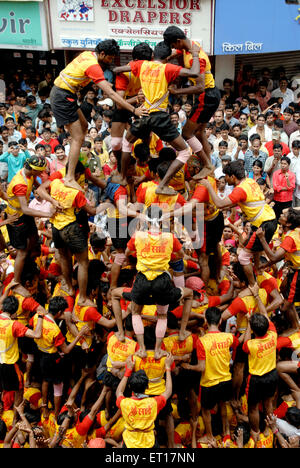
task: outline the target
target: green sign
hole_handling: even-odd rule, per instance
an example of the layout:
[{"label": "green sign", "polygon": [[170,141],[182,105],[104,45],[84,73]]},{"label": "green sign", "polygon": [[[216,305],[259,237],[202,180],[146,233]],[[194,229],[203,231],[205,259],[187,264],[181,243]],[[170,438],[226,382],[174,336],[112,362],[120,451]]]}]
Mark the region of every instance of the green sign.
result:
[{"label": "green sign", "polygon": [[31,1],[29,2],[17,1],[19,2],[12,1],[10,2],[0,1],[0,42],[1,46],[10,45],[22,46],[26,48],[42,46],[42,37],[40,17],[40,6],[38,2]]}]

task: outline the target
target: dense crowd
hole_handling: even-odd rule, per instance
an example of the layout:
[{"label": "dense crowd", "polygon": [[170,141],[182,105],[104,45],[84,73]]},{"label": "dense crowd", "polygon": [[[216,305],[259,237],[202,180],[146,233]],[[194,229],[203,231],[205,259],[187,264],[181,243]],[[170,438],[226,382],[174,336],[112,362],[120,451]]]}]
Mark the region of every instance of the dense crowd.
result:
[{"label": "dense crowd", "polygon": [[225,79],[221,91],[216,86],[209,59],[198,43],[187,38],[179,28],[171,25],[153,51],[145,42],[134,47],[129,65],[114,68],[113,62],[120,52],[115,40],[101,41],[94,51],[82,51],[54,80],[53,74],[1,76],[6,88],[5,102],[0,103],[0,176],[1,180],[0,257],[0,447],[7,448],[299,448],[300,436],[300,328],[299,324],[300,290],[300,76],[287,77],[283,68],[273,74],[267,67],[255,74],[251,65],[242,66],[235,80]]}]

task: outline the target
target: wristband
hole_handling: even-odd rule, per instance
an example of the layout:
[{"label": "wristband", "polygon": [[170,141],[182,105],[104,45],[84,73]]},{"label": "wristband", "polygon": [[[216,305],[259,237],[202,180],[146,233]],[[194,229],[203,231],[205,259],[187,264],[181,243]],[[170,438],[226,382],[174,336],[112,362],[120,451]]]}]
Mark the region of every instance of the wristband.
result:
[{"label": "wristband", "polygon": [[278,433],[279,431],[278,427],[273,433],[274,435]]},{"label": "wristband", "polygon": [[127,366],[125,372],[124,376],[126,377],[130,377],[131,376],[133,371],[131,370],[133,369],[128,369]]}]

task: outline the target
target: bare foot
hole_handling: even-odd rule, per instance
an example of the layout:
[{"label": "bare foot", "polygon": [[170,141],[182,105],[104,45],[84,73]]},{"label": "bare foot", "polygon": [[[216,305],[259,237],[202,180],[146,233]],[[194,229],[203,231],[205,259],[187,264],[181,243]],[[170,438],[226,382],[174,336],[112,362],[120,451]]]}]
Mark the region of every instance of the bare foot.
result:
[{"label": "bare foot", "polygon": [[142,359],[147,357],[147,353],[145,348],[140,348],[139,350],[135,352],[135,355],[141,358],[142,358]]},{"label": "bare foot", "polygon": [[115,333],[116,338],[121,342],[124,342],[125,341],[125,337],[124,332],[119,332],[119,331]]},{"label": "bare foot", "polygon": [[180,331],[179,334],[179,341],[183,341],[191,335],[191,332],[189,332],[185,330],[186,331]]},{"label": "bare foot", "polygon": [[161,187],[159,185],[155,191],[156,194],[167,195],[176,195],[179,193],[172,188],[168,186]]},{"label": "bare foot", "polygon": [[69,179],[66,177],[65,176],[64,183],[65,187],[73,188],[74,189],[84,192],[84,188],[79,185],[76,181],[75,179]]},{"label": "bare foot", "polygon": [[64,281],[66,280],[62,280],[61,283],[61,288],[66,294],[70,296],[74,296],[74,291],[72,287],[68,286],[68,284]]},{"label": "bare foot", "polygon": [[154,359],[158,360],[165,356],[169,355],[168,354],[165,350],[162,350],[161,348],[157,350],[155,350]]},{"label": "bare foot", "polygon": [[81,298],[79,295],[78,302],[78,306],[83,307],[95,307],[95,303],[89,299],[87,298]]},{"label": "bare foot", "polygon": [[194,176],[193,175],[193,180],[200,180],[205,178],[210,175],[213,175],[215,170],[214,166],[209,166],[211,167],[204,167],[199,173]]},{"label": "bare foot", "polygon": [[20,284],[17,284],[14,288],[14,292],[20,295],[25,297],[29,297],[30,295],[29,291]]}]

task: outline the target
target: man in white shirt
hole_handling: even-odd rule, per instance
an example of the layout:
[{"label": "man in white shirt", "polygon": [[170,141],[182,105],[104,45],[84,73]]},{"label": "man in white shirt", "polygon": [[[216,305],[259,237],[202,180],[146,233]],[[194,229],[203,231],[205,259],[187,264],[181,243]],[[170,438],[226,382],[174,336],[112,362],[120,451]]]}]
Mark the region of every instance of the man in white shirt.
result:
[{"label": "man in white shirt", "polygon": [[233,157],[235,154],[238,146],[237,141],[234,137],[229,136],[229,133],[230,127],[225,123],[221,125],[220,129],[221,133],[220,137],[217,138],[214,143],[213,146],[214,151],[218,151],[219,147],[219,143],[222,141],[226,141],[228,143],[228,147],[227,154],[229,154],[233,161]]},{"label": "man in white shirt", "polygon": [[288,88],[288,82],[287,78],[284,77],[280,79],[279,84],[279,88],[275,89],[271,94],[271,97],[277,98],[282,97],[283,101],[281,107],[281,112],[283,112],[286,107],[288,107],[291,102],[293,102],[294,98],[294,94],[292,90]]},{"label": "man in white shirt", "polygon": [[41,142],[42,140],[42,139],[36,136],[36,131],[35,127],[30,127],[26,129],[26,133],[27,139],[26,137],[27,143],[28,143],[27,148],[30,154],[33,155],[35,154],[35,146]]},{"label": "man in white shirt", "polygon": [[[292,148],[292,145],[294,141],[299,141],[300,143],[300,129],[294,132],[290,135],[290,148]],[[296,123],[300,126],[300,119],[298,119]]]}]

